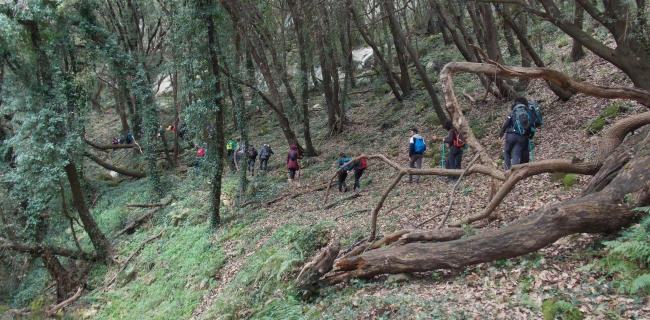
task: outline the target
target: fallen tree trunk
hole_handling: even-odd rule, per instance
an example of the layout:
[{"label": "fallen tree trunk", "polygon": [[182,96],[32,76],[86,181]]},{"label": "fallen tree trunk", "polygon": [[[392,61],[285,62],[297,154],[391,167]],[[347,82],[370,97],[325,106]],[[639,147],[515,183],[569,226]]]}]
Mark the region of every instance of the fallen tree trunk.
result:
[{"label": "fallen tree trunk", "polygon": [[173,197],[171,194],[167,199],[163,200],[160,204],[160,206],[155,207],[132,222],[126,227],[114,235],[113,238],[116,238],[125,233],[133,233],[137,227],[138,227],[146,221],[153,216],[154,213],[158,211],[162,207],[167,205],[172,202]]},{"label": "fallen tree trunk", "polygon": [[[402,273],[454,268],[485,262],[514,257],[533,252],[556,241],[560,238],[575,233],[590,233],[611,232],[630,225],[636,215],[630,203],[642,206],[650,204],[650,192],[647,188],[647,184],[650,179],[650,170],[645,169],[650,165],[650,156],[644,152],[639,152],[640,157],[634,158],[607,187],[598,192],[548,207],[535,214],[518,220],[504,228],[458,240],[440,243],[411,243],[400,247],[372,250],[348,259],[340,259],[335,262],[335,272],[328,275],[321,281],[326,284],[333,284],[357,277],[363,278],[386,273]],[[627,196],[627,202],[622,200]],[[645,150],[650,149],[647,145]]]},{"label": "fallen tree trunk", "polygon": [[95,162],[99,165],[109,170],[111,170],[119,173],[125,175],[139,178],[143,178],[146,177],[146,173],[134,170],[127,169],[112,165],[89,153],[85,153],[85,157],[86,156]]},{"label": "fallen tree trunk", "polygon": [[10,250],[19,252],[30,253],[35,255],[39,255],[43,254],[46,250],[55,255],[81,260],[96,261],[96,256],[87,253],[69,249],[65,248],[34,244],[18,243],[5,241],[4,239],[0,238],[0,250]]}]

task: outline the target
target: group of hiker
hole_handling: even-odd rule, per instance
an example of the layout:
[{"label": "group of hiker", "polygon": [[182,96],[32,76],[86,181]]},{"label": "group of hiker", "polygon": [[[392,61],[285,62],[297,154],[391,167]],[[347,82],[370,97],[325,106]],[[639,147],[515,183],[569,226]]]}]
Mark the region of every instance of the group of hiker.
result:
[{"label": "group of hiker", "polygon": [[[504,142],[504,170],[509,170],[511,166],[529,162],[532,154],[532,146],[530,139],[535,135],[535,129],[543,125],[541,109],[536,101],[529,101],[523,97],[516,97],[511,107],[510,112],[500,131],[499,140]],[[463,153],[467,143],[464,137],[453,125],[452,120],[447,120],[442,127],[448,132],[446,136],[439,137],[434,133],[431,138],[442,142],[442,166],[446,169],[461,169]],[[269,144],[264,144],[259,152],[252,145],[247,149],[244,143],[238,143],[238,139],[230,139],[226,144],[226,148],[231,164],[239,171],[238,164],[243,156],[247,157],[247,170],[254,176],[256,160],[259,159],[259,170],[267,170],[269,157],[274,153]],[[367,158],[361,158],[357,161],[351,162],[344,152],[340,152],[337,169],[341,169],[338,174],[338,192],[348,192],[346,181],[349,172],[354,170],[354,182],[353,191],[361,190],[360,185],[360,179],[367,166]],[[411,128],[410,132],[408,156],[410,168],[421,169],[423,156],[426,150],[425,140],[419,133],[417,128]],[[296,145],[292,143],[286,155],[286,168],[289,173],[288,182],[293,181],[300,169],[299,160],[302,156]],[[198,149],[196,167],[200,164],[199,158],[204,156],[207,148],[203,147]],[[420,175],[409,175],[407,183],[420,183]],[[458,176],[446,178],[446,182],[458,181]],[[360,157],[360,153],[356,152],[355,157]]]},{"label": "group of hiker", "polygon": [[[542,118],[543,114],[537,102],[533,100],[529,101],[523,97],[516,97],[511,107],[510,112],[500,131],[499,140],[504,142],[504,169],[508,170],[514,165],[531,162],[532,150],[531,138],[535,135],[535,129],[543,125]],[[461,169],[463,151],[466,145],[465,139],[453,125],[452,120],[447,120],[443,126],[448,133],[446,137],[439,137],[434,133],[432,139],[442,141],[442,166],[446,169]],[[426,149],[426,143],[416,128],[412,128],[410,132],[409,149],[409,167],[421,169],[423,155]],[[458,176],[447,178],[447,182],[458,181]],[[409,175],[409,179],[404,183],[413,183],[413,175]],[[415,183],[419,183],[420,176],[415,174]],[[445,157],[445,146],[447,150],[447,157]]]}]

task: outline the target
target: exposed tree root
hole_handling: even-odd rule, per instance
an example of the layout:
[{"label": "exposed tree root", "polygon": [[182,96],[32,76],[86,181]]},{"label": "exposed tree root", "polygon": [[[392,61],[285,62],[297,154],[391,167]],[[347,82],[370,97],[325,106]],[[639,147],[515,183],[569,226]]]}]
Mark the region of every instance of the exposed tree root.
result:
[{"label": "exposed tree root", "polygon": [[50,252],[55,255],[66,257],[73,259],[78,259],[92,261],[96,261],[96,256],[83,252],[81,252],[65,248],[50,246],[39,244],[31,244],[10,242],[0,237],[0,250],[13,250],[13,251],[29,253],[36,255],[41,255],[46,250]]},{"label": "exposed tree root", "polygon": [[47,316],[47,317],[51,317],[55,315],[58,311],[71,304],[75,302],[81,295],[83,291],[83,287],[79,287],[77,291],[73,296],[66,300],[52,307],[46,312]]},{"label": "exposed tree root", "polygon": [[155,207],[132,222],[126,227],[117,233],[115,234],[113,238],[116,238],[125,233],[133,233],[137,227],[138,227],[146,221],[153,216],[154,213],[158,211],[162,207],[167,205],[172,202],[173,197],[171,194],[169,197],[161,202],[160,205]]}]

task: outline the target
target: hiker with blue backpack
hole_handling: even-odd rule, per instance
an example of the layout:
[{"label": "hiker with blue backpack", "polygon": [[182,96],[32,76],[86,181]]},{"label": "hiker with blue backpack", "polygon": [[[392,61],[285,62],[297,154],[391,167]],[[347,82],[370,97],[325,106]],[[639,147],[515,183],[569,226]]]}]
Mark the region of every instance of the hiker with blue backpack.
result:
[{"label": "hiker with blue backpack", "polygon": [[[352,165],[349,165],[345,167],[338,173],[338,188],[339,192],[347,192],[348,188],[345,182],[348,175],[348,171],[352,168],[349,167]],[[337,169],[341,168],[344,164],[349,162],[350,158],[347,157],[345,153],[341,152],[340,155],[340,159],[338,160],[338,164]]]},{"label": "hiker with blue backpack", "polygon": [[[433,135],[433,139],[436,140],[440,139],[443,143],[449,145],[449,151],[447,160],[445,164],[445,169],[461,169],[463,150],[466,144],[464,137],[459,133],[457,129],[453,127],[453,124],[451,120],[447,120],[443,126],[448,132],[447,137],[439,137],[435,134]],[[453,182],[459,179],[458,175],[448,178],[447,182]]]},{"label": "hiker with blue backpack", "polygon": [[[529,143],[529,139],[533,137],[535,133],[535,126],[542,126],[541,115],[541,111],[536,101],[532,107],[526,98],[522,97],[516,97],[510,114],[504,123],[499,138],[500,142],[505,140],[504,151],[504,164],[505,170],[509,170],[512,165],[528,162]],[[504,133],[507,135],[503,138]]]},{"label": "hiker with blue backpack", "polygon": [[[414,168],[421,169],[422,163],[422,159],[423,155],[426,150],[426,145],[422,136],[418,134],[418,131],[415,127],[410,130],[411,137],[409,141],[409,167]],[[409,179],[404,182],[409,183],[413,183],[413,175],[409,175]],[[419,183],[420,176],[416,174],[415,182]]]}]

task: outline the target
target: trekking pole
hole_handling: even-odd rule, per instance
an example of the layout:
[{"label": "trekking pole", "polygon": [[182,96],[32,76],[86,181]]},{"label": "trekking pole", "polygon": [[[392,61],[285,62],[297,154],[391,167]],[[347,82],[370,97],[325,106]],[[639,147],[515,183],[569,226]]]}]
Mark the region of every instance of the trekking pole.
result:
[{"label": "trekking pole", "polygon": [[533,148],[533,144],[531,139],[528,140],[529,148],[529,153],[531,162],[533,162],[535,161],[534,157]]},{"label": "trekking pole", "polygon": [[[444,170],[445,166],[445,145],[443,142],[441,146],[442,148],[442,152],[441,165]],[[443,176],[440,176],[440,180],[442,181],[444,180]]]}]

